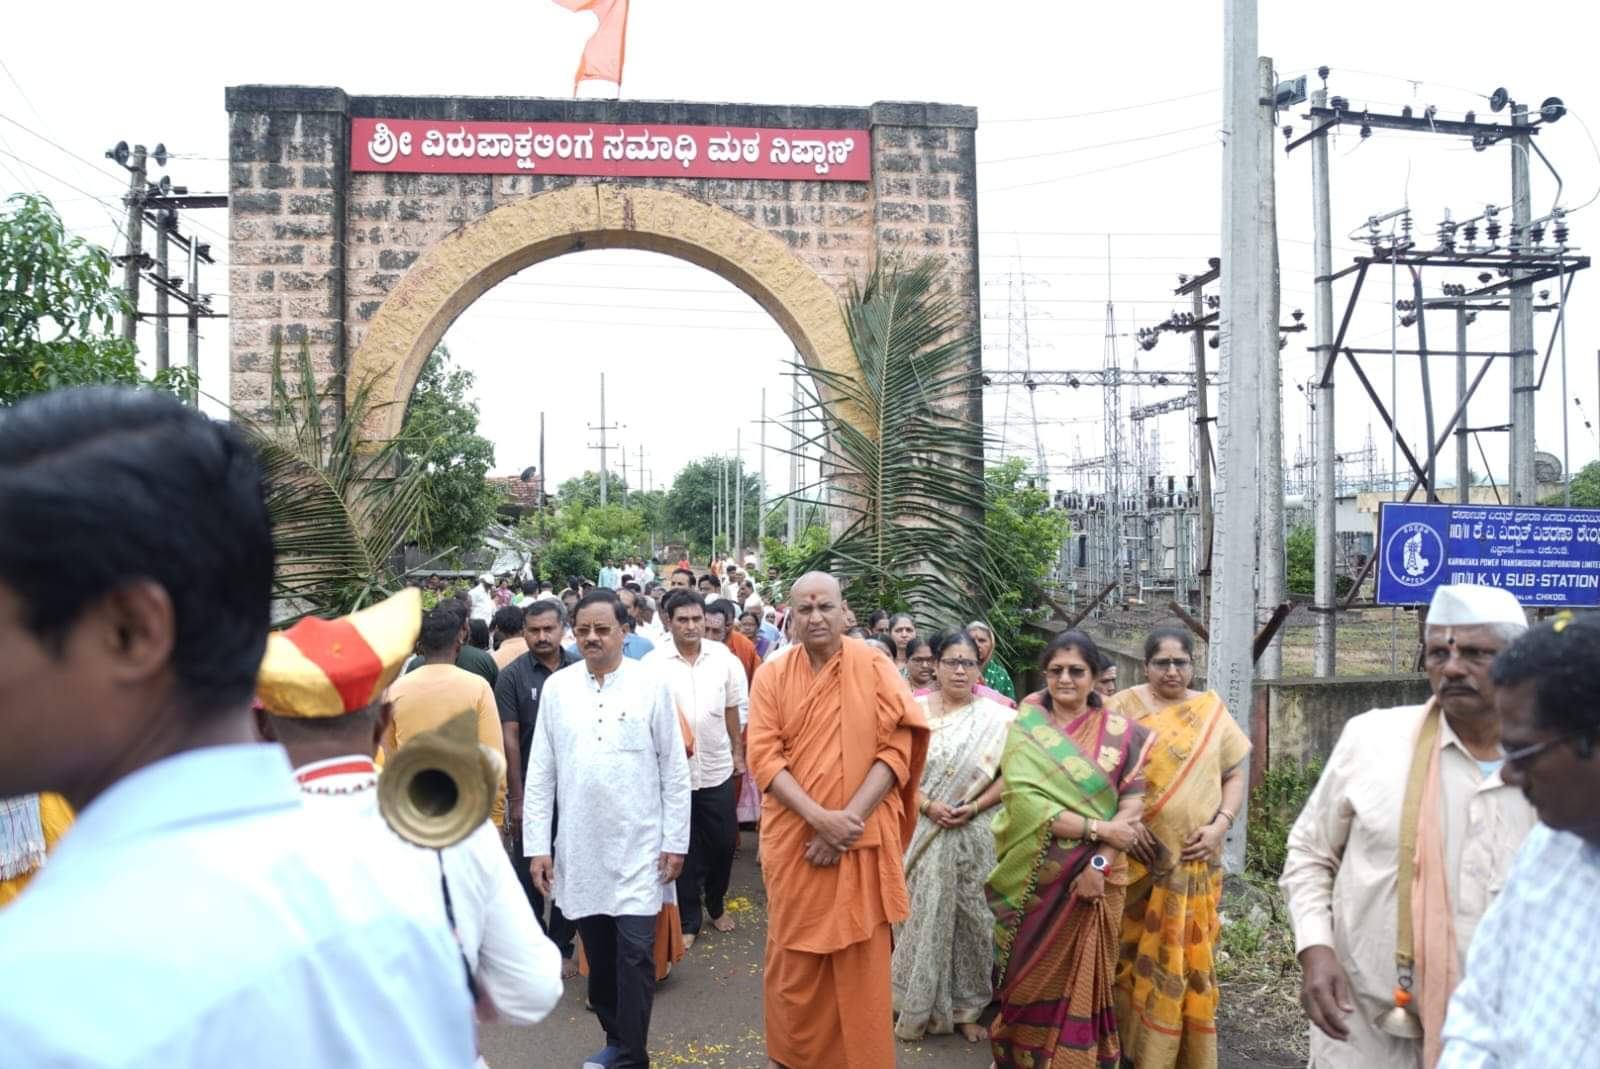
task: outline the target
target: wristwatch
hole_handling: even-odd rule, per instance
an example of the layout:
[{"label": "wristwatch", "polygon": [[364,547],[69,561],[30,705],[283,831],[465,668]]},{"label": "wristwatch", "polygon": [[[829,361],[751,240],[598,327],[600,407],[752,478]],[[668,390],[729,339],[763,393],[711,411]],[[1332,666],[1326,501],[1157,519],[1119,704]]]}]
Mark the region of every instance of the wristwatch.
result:
[{"label": "wristwatch", "polygon": [[1109,866],[1109,862],[1105,856],[1100,854],[1094,854],[1090,859],[1090,864],[1093,869],[1102,873],[1108,870]]}]

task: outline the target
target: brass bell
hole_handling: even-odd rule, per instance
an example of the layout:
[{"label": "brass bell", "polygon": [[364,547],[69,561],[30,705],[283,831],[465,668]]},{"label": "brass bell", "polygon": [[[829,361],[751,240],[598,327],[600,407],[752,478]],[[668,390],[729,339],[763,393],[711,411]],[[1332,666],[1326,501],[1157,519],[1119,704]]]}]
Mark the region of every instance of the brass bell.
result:
[{"label": "brass bell", "polygon": [[1404,1039],[1419,1040],[1425,1036],[1420,1019],[1408,1008],[1413,997],[1404,978],[1401,986],[1397,986],[1394,991],[1394,1006],[1377,1017],[1373,1023],[1379,1030],[1391,1036]]}]

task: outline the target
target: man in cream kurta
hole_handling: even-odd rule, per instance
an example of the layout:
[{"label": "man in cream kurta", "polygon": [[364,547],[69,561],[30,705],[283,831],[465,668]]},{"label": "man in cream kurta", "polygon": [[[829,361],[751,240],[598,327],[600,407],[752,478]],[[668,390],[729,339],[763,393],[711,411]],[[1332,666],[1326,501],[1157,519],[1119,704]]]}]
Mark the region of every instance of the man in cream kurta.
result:
[{"label": "man in cream kurta", "polygon": [[739,711],[747,701],[745,672],[737,658],[720,643],[703,640],[704,604],[699,595],[687,590],[670,593],[663,606],[673,640],[647,653],[642,663],[668,683],[678,710],[686,717],[694,740],[694,754],[688,758],[691,786],[690,845],[683,872],[677,880],[677,896],[686,946],[692,946],[706,917],[718,931],[731,932],[735,925],[725,908],[738,832],[735,773],[745,770]]},{"label": "man in cream kurta", "polygon": [[[1424,1064],[1424,1042],[1393,1037],[1376,1028],[1374,1020],[1393,1006],[1396,981],[1397,873],[1402,811],[1415,744],[1428,709],[1439,702],[1438,815],[1457,955],[1462,962],[1479,921],[1505,881],[1518,848],[1536,819],[1521,793],[1502,782],[1493,688],[1487,667],[1512,634],[1526,628],[1522,612],[1509,593],[1499,589],[1443,587],[1430,612],[1426,661],[1435,697],[1427,704],[1369,711],[1348,721],[1315,789],[1291,831],[1282,880],[1305,978],[1303,999],[1313,1020],[1310,1065],[1315,1069],[1413,1069]],[[1348,1034],[1342,1039],[1330,1033],[1319,1018]],[[1446,965],[1423,960],[1419,951],[1419,970]]]},{"label": "man in cream kurta", "polygon": [[[647,1038],[655,984],[654,935],[665,884],[677,878],[689,841],[690,777],[676,709],[667,683],[647,667],[621,655],[627,615],[615,591],[597,588],[577,604],[572,629],[585,663],[560,669],[544,684],[524,791],[524,847],[537,890],[553,897],[565,916],[576,921],[590,967],[589,997],[607,1036],[607,1046],[584,1063],[601,1069],[648,1067]],[[552,858],[552,817],[557,805],[563,815]]]}]

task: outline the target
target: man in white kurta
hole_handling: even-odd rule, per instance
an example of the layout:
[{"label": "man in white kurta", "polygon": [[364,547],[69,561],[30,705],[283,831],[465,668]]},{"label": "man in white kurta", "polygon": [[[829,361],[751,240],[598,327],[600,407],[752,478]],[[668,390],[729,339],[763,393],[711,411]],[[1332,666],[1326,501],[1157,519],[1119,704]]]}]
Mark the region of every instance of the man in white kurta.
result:
[{"label": "man in white kurta", "polygon": [[[1456,978],[1476,927],[1508,875],[1518,848],[1536,820],[1523,795],[1502,781],[1499,723],[1488,673],[1494,655],[1527,626],[1521,609],[1507,591],[1477,587],[1441,587],[1430,611],[1424,660],[1435,696],[1427,704],[1369,711],[1348,721],[1314,790],[1291,831],[1282,879],[1304,976],[1302,1001],[1311,1017],[1311,1069],[1416,1069],[1438,1055],[1443,1006],[1424,1006],[1428,970]],[[1439,706],[1436,812],[1420,815],[1439,830],[1455,947],[1428,956],[1418,947],[1414,1006],[1428,1031],[1427,1042],[1394,1037],[1375,1027],[1374,1020],[1395,1005],[1398,853],[1407,783],[1421,727],[1433,707]]]},{"label": "man in white kurta", "polygon": [[[578,603],[572,629],[584,662],[559,670],[546,682],[535,727],[524,794],[524,841],[533,881],[542,894],[552,894],[565,916],[576,921],[590,968],[589,999],[606,1033],[607,1046],[584,1062],[586,1069],[633,1069],[648,1066],[647,1038],[655,984],[654,933],[665,885],[678,877],[689,841],[690,778],[683,740],[669,686],[654,671],[622,655],[627,614],[615,592],[597,588]],[[562,814],[560,835],[552,847],[552,815],[558,805]]]}]

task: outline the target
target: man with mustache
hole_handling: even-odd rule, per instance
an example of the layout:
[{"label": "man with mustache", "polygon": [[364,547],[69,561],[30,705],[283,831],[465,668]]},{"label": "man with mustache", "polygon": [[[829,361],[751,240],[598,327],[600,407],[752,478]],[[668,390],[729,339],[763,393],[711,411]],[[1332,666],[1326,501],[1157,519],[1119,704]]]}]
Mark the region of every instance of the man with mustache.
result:
[{"label": "man with mustache", "polygon": [[[1525,615],[1512,594],[1498,587],[1440,586],[1429,609],[1423,659],[1434,696],[1424,705],[1370,711],[1349,721],[1289,838],[1283,880],[1303,975],[1302,1002],[1313,1023],[1310,1065],[1316,1069],[1432,1069],[1440,1057],[1445,1012],[1475,931],[1535,819],[1531,805],[1501,774],[1505,759],[1490,667],[1501,650],[1526,631]],[[1379,1028],[1375,1020],[1397,1006],[1417,1014],[1423,1039],[1402,1039]],[[1412,966],[1397,960],[1409,949]],[[1409,948],[1400,921],[1404,909]]]},{"label": "man with mustache", "polygon": [[[534,728],[524,795],[524,843],[534,887],[576,922],[590,970],[589,999],[606,1034],[606,1046],[584,1062],[585,1069],[641,1069],[650,1065],[647,1040],[656,980],[655,934],[665,886],[679,877],[690,836],[690,774],[677,712],[668,683],[652,669],[622,655],[627,613],[615,590],[594,589],[578,603],[571,628],[585,663],[558,671],[545,683]],[[559,805],[564,824],[552,850],[554,812]]]},{"label": "man with mustache", "polygon": [[[523,614],[522,632],[527,651],[504,668],[499,675],[494,692],[502,727],[504,751],[507,759],[507,816],[512,857],[523,858],[523,826],[524,786],[542,691],[552,674],[583,659],[574,651],[564,651],[560,643],[568,625],[565,608],[560,601],[551,599],[531,602]],[[553,905],[547,921],[545,896],[535,888],[526,864],[516,864],[519,879],[537,918],[563,957],[563,977],[575,976],[578,970],[574,955],[575,926]],[[552,824],[559,825],[559,815],[554,815]]]},{"label": "man with mustache", "polygon": [[1509,882],[1481,923],[1467,963],[1467,975],[1450,1003],[1441,1069],[1517,1069],[1594,1064],[1594,1038],[1600,1034],[1600,920],[1594,908],[1600,897],[1600,693],[1593,670],[1600,661],[1600,619],[1562,614],[1513,643],[1495,662],[1492,671],[1506,752],[1503,777],[1534,805],[1540,822],[1519,854]]}]

